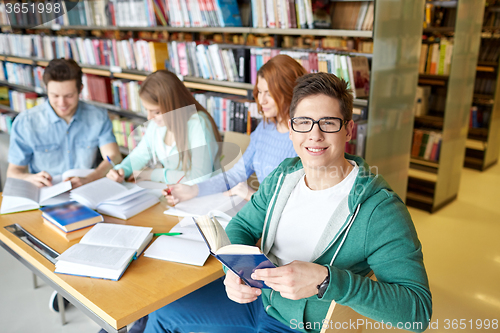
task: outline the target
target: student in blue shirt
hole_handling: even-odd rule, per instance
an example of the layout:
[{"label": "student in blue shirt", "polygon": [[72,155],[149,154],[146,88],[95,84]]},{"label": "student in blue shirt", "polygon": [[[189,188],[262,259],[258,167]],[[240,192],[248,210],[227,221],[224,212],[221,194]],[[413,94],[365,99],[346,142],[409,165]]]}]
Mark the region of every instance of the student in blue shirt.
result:
[{"label": "student in blue shirt", "polygon": [[162,192],[168,199],[169,204],[173,204],[190,199],[197,196],[202,196],[227,191],[225,195],[238,195],[248,201],[255,191],[247,185],[246,181],[255,171],[258,181],[261,183],[269,173],[275,169],[285,158],[297,156],[288,135],[288,114],[296,79],[307,72],[297,61],[286,55],[279,55],[274,57],[261,67],[257,74],[257,81],[253,91],[254,98],[257,102],[258,108],[264,118],[251,135],[250,144],[240,160],[236,163],[234,167],[224,174],[220,174],[210,179],[192,186],[179,184],[169,186],[170,194],[166,191]]},{"label": "student in blue shirt", "polygon": [[82,70],[74,60],[60,59],[53,59],[44,71],[43,79],[47,89],[48,99],[45,103],[23,112],[17,116],[13,124],[10,141],[7,176],[26,180],[40,187],[51,186],[53,177],[71,169],[89,169],[93,167],[99,149],[104,161],[98,165],[94,171],[86,177],[72,177],[70,180],[74,188],[98,179],[104,177],[111,167],[106,160],[107,155],[116,163],[121,162],[121,156],[112,131],[112,126],[106,111],[78,100],[82,87]]}]

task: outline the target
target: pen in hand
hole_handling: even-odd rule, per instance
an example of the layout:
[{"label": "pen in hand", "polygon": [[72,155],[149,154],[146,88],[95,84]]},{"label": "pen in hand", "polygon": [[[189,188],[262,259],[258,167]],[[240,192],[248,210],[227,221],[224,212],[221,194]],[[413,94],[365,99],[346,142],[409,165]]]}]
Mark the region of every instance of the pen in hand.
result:
[{"label": "pen in hand", "polygon": [[106,157],[108,161],[114,169],[115,166],[115,163],[108,157],[110,156],[106,156]]},{"label": "pen in hand", "polygon": [[[171,190],[167,185],[167,194],[170,195],[171,195]],[[179,184],[180,182],[184,177],[183,175],[177,182],[176,184]]]},{"label": "pen in hand", "polygon": [[175,236],[182,235],[182,233],[178,232],[173,232],[169,233],[155,233],[152,235],[157,236],[165,235],[168,236]]}]

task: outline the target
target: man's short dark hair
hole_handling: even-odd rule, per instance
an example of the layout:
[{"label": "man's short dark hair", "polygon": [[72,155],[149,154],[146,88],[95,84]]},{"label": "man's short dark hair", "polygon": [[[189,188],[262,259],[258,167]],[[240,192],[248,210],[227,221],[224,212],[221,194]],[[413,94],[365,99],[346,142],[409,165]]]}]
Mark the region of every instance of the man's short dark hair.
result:
[{"label": "man's short dark hair", "polygon": [[293,92],[293,96],[290,108],[290,118],[294,117],[297,105],[305,98],[317,95],[325,95],[336,99],[339,101],[340,109],[344,121],[349,121],[352,119],[353,101],[352,90],[348,88],[348,83],[344,80],[332,74],[324,73],[312,73],[299,77],[297,80]]},{"label": "man's short dark hair", "polygon": [[46,87],[50,81],[64,82],[63,81],[75,80],[78,91],[80,91],[82,84],[82,70],[80,66],[72,59],[53,59],[44,70],[43,79]]}]

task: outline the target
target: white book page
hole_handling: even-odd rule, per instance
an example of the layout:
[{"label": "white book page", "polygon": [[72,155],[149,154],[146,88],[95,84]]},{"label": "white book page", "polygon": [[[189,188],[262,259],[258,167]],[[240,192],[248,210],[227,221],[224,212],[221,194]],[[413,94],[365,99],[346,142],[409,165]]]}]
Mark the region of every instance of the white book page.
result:
[{"label": "white book page", "polygon": [[108,204],[106,203],[98,205],[97,210],[99,213],[107,215],[116,217],[122,219],[127,219],[145,210],[158,203],[159,201],[158,197],[150,194],[140,193],[139,197],[128,201],[120,205]]},{"label": "white book page", "polygon": [[70,181],[66,181],[66,182],[61,183],[48,187],[44,187],[40,188],[40,196],[39,201],[40,205],[46,205],[45,201],[60,194],[68,191],[72,189],[72,185]]},{"label": "white book page", "polygon": [[53,205],[60,204],[66,202],[71,201],[70,194],[69,192],[65,192],[53,197],[48,199],[44,201],[43,205],[47,206],[48,205]]},{"label": "white book page", "polygon": [[102,223],[98,223],[81,239],[80,244],[97,245],[102,246],[128,248],[136,251],[139,249],[144,241],[152,231],[152,228],[113,224]]},{"label": "white book page", "polygon": [[39,204],[32,200],[26,198],[18,197],[12,197],[3,195],[2,202],[0,210],[0,214],[5,214],[23,211],[37,209],[40,207]]},{"label": "white book page", "polygon": [[92,209],[96,209],[97,205],[102,202],[119,194],[127,191],[126,187],[107,178],[102,178],[95,181],[84,185],[78,188],[71,191],[70,196],[71,198]]},{"label": "white book page", "polygon": [[199,266],[203,266],[210,254],[208,248],[204,242],[193,240],[180,238],[179,236],[159,236],[145,252],[144,256],[152,258],[188,264]]},{"label": "white book page", "polygon": [[13,178],[7,178],[4,187],[3,193],[3,197],[9,196],[12,197],[26,198],[37,203],[39,202],[39,193],[40,191],[38,187],[32,183],[21,179]]},{"label": "white book page", "polygon": [[120,205],[124,204],[130,201],[133,201],[133,199],[140,197],[146,190],[137,186],[134,187],[123,192],[119,193],[112,197],[99,204]]},{"label": "white book page", "polygon": [[53,176],[52,183],[53,185],[57,184],[61,182],[65,179],[72,177],[86,177],[95,170],[93,169],[72,169],[65,172],[61,175],[59,175]]},{"label": "white book page", "polygon": [[[60,255],[57,259],[59,261],[65,261],[79,264],[111,269],[116,270],[120,269],[124,263],[131,259],[135,253],[135,251],[131,249],[102,247],[78,243],[74,245]],[[87,273],[91,276],[91,271]],[[57,262],[56,264],[56,272],[57,270]]]}]

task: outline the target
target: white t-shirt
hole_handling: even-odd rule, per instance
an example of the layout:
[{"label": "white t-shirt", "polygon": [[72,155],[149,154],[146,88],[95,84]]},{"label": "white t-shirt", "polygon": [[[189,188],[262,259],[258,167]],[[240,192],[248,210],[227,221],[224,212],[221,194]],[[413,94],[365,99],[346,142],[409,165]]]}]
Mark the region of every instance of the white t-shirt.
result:
[{"label": "white t-shirt", "polygon": [[[305,182],[305,176],[303,176],[291,193],[283,211],[279,223],[274,244],[270,252],[277,258],[279,266],[287,264],[295,260],[310,262],[314,260],[312,256],[315,248],[329,220],[341,201],[349,194],[359,171],[359,167],[353,162],[354,166],[349,175],[338,184],[325,190],[318,190],[314,191],[308,188]],[[340,229],[341,225],[333,227]]]}]

